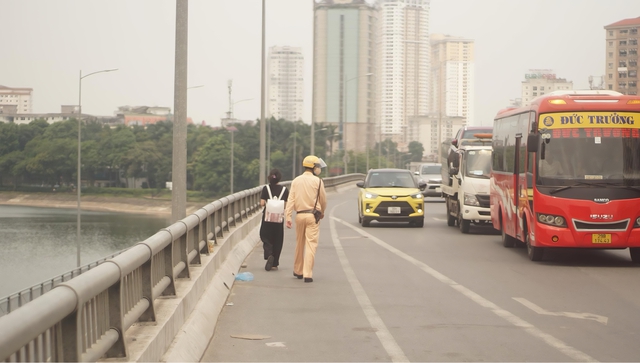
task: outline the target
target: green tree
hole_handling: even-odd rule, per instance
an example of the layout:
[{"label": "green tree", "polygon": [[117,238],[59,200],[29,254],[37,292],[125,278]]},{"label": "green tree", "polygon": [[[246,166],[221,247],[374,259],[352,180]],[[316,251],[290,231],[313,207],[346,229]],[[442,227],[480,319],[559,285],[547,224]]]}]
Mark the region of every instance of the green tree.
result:
[{"label": "green tree", "polygon": [[411,155],[410,161],[417,162],[423,161],[422,160],[422,158],[424,150],[423,144],[417,141],[411,141],[408,146],[408,150]]},{"label": "green tree", "polygon": [[[194,182],[194,189],[197,190],[213,192],[217,195],[223,195],[230,191],[230,142],[229,135],[225,133],[217,133],[196,153],[193,164]],[[235,154],[236,148],[234,144],[234,177],[236,176],[235,171],[236,171],[235,162],[237,159]],[[238,149],[242,148],[239,144]],[[241,176],[241,167],[239,173]]]}]

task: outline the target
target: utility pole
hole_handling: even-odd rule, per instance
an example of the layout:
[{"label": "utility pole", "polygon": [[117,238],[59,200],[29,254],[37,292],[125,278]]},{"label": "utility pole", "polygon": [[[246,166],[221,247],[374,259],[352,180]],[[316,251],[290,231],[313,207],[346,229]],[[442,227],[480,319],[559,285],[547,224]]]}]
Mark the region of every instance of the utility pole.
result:
[{"label": "utility pole", "polygon": [[[316,79],[315,74],[315,70],[313,64],[315,57],[315,39],[314,39],[313,43],[312,64],[312,102],[311,125],[310,132],[311,136],[310,145],[310,154],[315,156],[315,102],[316,104],[315,95],[313,94],[313,90],[315,86]],[[315,0],[312,0],[313,22],[313,33],[315,37],[316,26],[315,15]]]},{"label": "utility pole", "polygon": [[262,0],[262,40],[261,63],[261,108],[260,131],[260,152],[259,185],[262,185],[266,183],[266,136],[265,103],[265,32],[266,8],[265,0]]},{"label": "utility pole", "polygon": [[187,150],[186,146],[187,132],[186,118],[187,106],[188,34],[188,0],[176,0],[176,26],[175,49],[174,102],[173,139],[172,166],[172,224],[186,217],[186,179]]}]

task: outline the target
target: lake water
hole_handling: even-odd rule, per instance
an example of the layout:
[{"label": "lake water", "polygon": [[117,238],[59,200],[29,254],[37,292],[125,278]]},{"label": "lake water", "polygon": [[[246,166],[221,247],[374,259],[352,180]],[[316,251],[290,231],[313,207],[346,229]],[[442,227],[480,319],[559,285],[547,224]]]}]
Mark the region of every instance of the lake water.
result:
[{"label": "lake water", "polygon": [[[77,267],[77,214],[75,209],[65,209],[11,206],[0,206],[0,298],[40,283],[50,278],[67,272]],[[81,264],[85,265],[132,246],[136,243],[144,240],[170,224],[170,217],[157,217],[145,215],[83,211],[81,217]]]}]

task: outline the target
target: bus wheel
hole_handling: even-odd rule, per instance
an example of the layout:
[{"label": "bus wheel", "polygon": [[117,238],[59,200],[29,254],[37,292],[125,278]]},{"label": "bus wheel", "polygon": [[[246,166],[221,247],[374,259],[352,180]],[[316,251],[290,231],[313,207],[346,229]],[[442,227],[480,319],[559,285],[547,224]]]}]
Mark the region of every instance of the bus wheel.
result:
[{"label": "bus wheel", "polygon": [[456,219],[454,216],[452,216],[450,212],[449,202],[447,199],[446,204],[447,221],[447,225],[450,226],[450,227],[455,225]]},{"label": "bus wheel", "polygon": [[465,234],[469,233],[470,227],[470,220],[467,220],[463,219],[461,214],[459,214],[458,219],[458,223],[460,231],[464,234]]},{"label": "bus wheel", "polygon": [[506,234],[505,227],[501,217],[500,220],[500,224],[501,234],[503,246],[507,248],[511,248],[515,246],[515,242],[516,242],[515,238],[512,237]]},{"label": "bus wheel", "polygon": [[528,258],[529,257],[531,261],[541,261],[543,257],[544,252],[544,248],[540,247],[535,247],[531,245],[529,232],[525,230],[525,243],[527,247]]},{"label": "bus wheel", "polygon": [[640,264],[640,248],[636,248],[638,247],[634,248],[629,248],[630,252],[630,256],[633,263],[636,264]]}]

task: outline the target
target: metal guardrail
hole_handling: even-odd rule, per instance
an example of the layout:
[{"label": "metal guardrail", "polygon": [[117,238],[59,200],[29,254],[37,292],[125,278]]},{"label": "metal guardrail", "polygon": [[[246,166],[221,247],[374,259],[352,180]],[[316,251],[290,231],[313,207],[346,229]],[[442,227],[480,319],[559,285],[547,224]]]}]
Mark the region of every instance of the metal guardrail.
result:
[{"label": "metal guardrail", "polygon": [[[260,186],[227,196],[206,205],[194,213],[158,232],[152,236],[128,249],[3,299],[0,305],[7,310],[7,314],[0,317],[0,361],[20,362],[29,361],[96,361],[102,358],[126,358],[124,334],[135,322],[152,322],[156,320],[154,301],[161,296],[176,297],[176,283],[182,278],[190,278],[189,265],[201,264],[201,254],[209,254],[208,241],[213,240],[215,244],[231,227],[240,225],[254,213],[259,212]],[[327,188],[362,179],[364,174],[351,174],[323,179]]]}]

